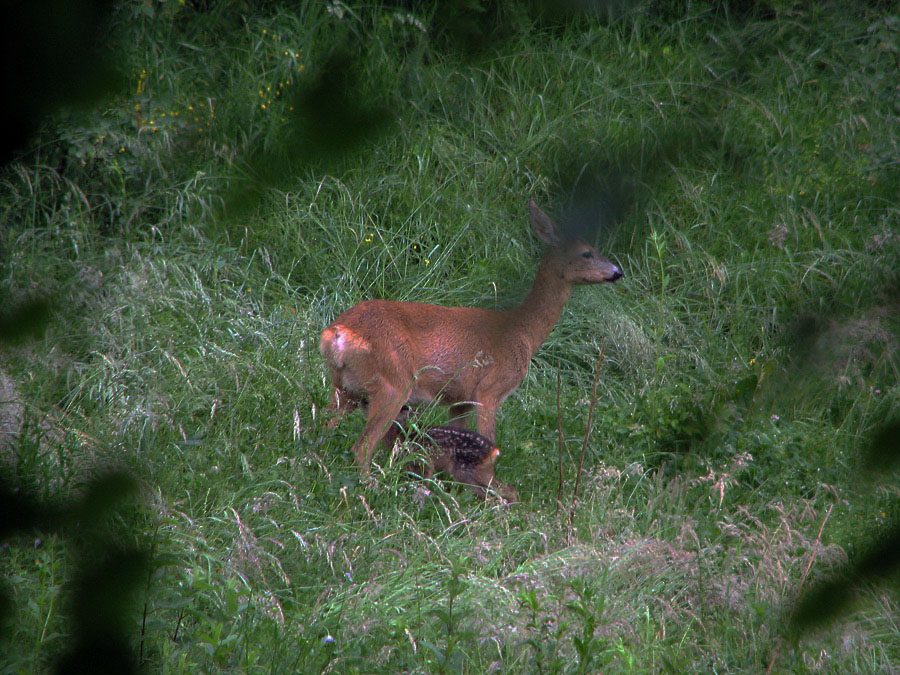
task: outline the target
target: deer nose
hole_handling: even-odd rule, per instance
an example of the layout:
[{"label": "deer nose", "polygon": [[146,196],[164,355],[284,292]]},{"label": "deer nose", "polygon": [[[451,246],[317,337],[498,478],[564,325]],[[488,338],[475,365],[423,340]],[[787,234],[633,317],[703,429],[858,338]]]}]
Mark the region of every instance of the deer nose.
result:
[{"label": "deer nose", "polygon": [[613,267],[613,270],[608,279],[608,282],[614,282],[620,279],[624,276],[621,270],[617,267]]}]

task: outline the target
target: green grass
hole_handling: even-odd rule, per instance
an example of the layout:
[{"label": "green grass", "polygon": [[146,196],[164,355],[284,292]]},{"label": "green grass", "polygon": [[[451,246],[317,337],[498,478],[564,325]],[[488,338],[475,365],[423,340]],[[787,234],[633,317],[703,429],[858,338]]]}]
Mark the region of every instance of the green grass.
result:
[{"label": "green grass", "polygon": [[[459,51],[458,34],[424,32],[434,17],[374,6],[306,3],[292,10],[159,8],[150,16],[127,4],[116,18],[112,49],[128,86],[88,111],[58,113],[0,178],[0,294],[8,308],[34,295],[51,298],[52,316],[40,338],[10,341],[0,353],[0,432],[4,478],[51,504],[76,504],[97,492],[90,481],[112,468],[133,474],[140,485],[124,505],[108,507],[99,532],[44,524],[11,537],[1,553],[9,605],[1,637],[10,672],[46,670],[81,634],[71,587],[108,546],[148,551],[147,576],[131,586],[121,631],[145,668],[167,672],[682,672],[891,671],[900,668],[896,597],[889,586],[865,578],[835,622],[797,634],[787,628],[795,599],[866,548],[899,517],[893,475],[865,475],[860,468],[868,437],[898,412],[897,266],[900,228],[896,79],[900,23],[883,8],[771,3],[746,15],[703,4],[648,3],[622,16],[546,18],[504,5],[493,46],[474,55]],[[364,422],[358,413],[328,431],[323,414],[329,393],[317,335],[341,310],[370,297],[489,307],[506,307],[524,297],[540,251],[525,214],[529,196],[560,218],[587,199],[601,216],[601,250],[626,271],[616,286],[579,288],[498,421],[499,477],[518,489],[521,505],[483,504],[448,482],[409,479],[401,455],[379,451],[372,481],[362,484],[349,451]],[[333,157],[299,131],[317,112],[308,92],[349,38],[350,94],[364,116],[388,109],[394,118],[356,149]],[[593,372],[601,347],[604,357],[578,502],[572,510],[575,471],[587,427]],[[558,514],[558,413],[561,421],[564,491]]]}]

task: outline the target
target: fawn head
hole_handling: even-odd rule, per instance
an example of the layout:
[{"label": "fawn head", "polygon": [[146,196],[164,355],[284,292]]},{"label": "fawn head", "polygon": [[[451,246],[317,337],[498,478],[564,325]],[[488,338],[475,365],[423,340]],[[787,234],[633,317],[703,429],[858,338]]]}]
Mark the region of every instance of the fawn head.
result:
[{"label": "fawn head", "polygon": [[619,268],[597,252],[595,248],[581,238],[560,236],[558,227],[534,201],[530,199],[529,208],[532,227],[537,236],[548,246],[544,256],[543,265],[550,268],[551,273],[572,284],[613,283],[624,275]]}]

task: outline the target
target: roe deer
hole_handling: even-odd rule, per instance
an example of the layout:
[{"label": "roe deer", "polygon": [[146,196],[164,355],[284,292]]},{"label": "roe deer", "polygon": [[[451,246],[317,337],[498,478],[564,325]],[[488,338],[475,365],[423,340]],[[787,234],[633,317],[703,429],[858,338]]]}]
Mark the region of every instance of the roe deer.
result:
[{"label": "roe deer", "polygon": [[434,473],[446,472],[457,482],[471,489],[482,499],[486,498],[488,490],[492,490],[499,494],[505,501],[512,503],[518,501],[516,490],[499,482],[495,476],[495,462],[500,453],[499,449],[493,442],[481,435],[469,430],[450,426],[436,426],[428,428],[423,434],[415,436],[414,440],[424,447],[429,457],[427,462],[420,474],[425,478],[430,478]]},{"label": "roe deer", "polygon": [[531,199],[528,203],[533,231],[547,245],[530,291],[520,306],[504,311],[372,299],[358,303],[337,317],[321,334],[320,350],[329,367],[333,386],[329,408],[338,417],[362,405],[367,408],[367,419],[363,432],[352,448],[356,462],[366,474],[376,444],[382,439],[393,441],[396,431],[394,423],[405,407],[434,401],[451,407],[453,426],[466,428],[468,415],[475,412],[477,432],[493,440],[498,408],[523,380],[531,359],[554,327],[575,284],[614,282],[623,276],[621,271],[582,239],[562,237],[551,219]]}]

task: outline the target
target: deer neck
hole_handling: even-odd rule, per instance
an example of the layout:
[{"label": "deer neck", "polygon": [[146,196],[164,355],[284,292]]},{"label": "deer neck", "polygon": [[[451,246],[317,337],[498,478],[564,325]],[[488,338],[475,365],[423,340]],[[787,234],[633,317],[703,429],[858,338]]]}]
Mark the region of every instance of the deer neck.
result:
[{"label": "deer neck", "polygon": [[572,293],[572,284],[566,280],[551,266],[542,263],[538,270],[532,287],[527,296],[519,306],[509,311],[509,329],[524,337],[528,341],[532,355],[536,352],[547,338],[558,320],[564,306]]}]

